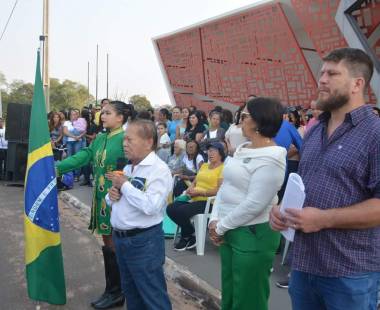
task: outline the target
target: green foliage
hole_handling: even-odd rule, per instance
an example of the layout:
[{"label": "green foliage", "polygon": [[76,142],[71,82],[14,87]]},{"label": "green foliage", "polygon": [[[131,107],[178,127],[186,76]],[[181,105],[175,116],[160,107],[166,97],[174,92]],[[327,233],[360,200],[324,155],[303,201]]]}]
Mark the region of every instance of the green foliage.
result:
[{"label": "green foliage", "polygon": [[32,102],[33,93],[34,89],[34,85],[31,83],[26,83],[21,80],[14,80],[8,87],[8,102],[10,103],[31,104]]},{"label": "green foliage", "polygon": [[[94,101],[94,97],[91,95],[88,97],[87,87],[79,83],[69,80],[65,80],[61,83],[58,79],[52,78],[50,80],[50,105],[51,109],[56,111],[71,108],[76,108],[80,109],[90,101]],[[16,80],[9,84],[6,83],[5,77],[0,71],[0,89],[3,88],[2,94],[3,112],[6,112],[9,103],[24,103],[31,104],[33,95],[34,87],[33,83],[26,83],[21,80]]]},{"label": "green foliage", "polygon": [[0,89],[7,87],[7,82],[5,76],[1,71],[0,73]]},{"label": "green foliage", "polygon": [[135,110],[138,112],[152,108],[150,101],[143,95],[134,95],[129,98],[129,102],[134,105]]},{"label": "green foliage", "polygon": [[58,79],[50,78],[50,104],[52,110],[61,110],[71,108],[76,108],[81,109],[90,102],[88,101],[93,101],[94,98],[91,94],[89,98],[87,88],[83,85],[73,81],[69,80],[64,80],[61,84]]}]

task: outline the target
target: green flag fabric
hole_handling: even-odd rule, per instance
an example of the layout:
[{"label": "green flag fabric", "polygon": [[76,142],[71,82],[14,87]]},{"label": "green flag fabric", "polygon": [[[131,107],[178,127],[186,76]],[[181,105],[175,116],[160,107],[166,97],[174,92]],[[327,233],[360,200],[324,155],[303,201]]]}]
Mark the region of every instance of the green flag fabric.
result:
[{"label": "green flag fabric", "polygon": [[29,135],[28,162],[25,183],[24,203],[25,208],[24,218],[25,252],[27,286],[29,298],[33,300],[46,302],[53,304],[62,305],[66,303],[66,292],[60,234],[57,191],[54,163],[48,127],[44,95],[40,69],[40,54],[38,51],[34,91],[32,105]]}]

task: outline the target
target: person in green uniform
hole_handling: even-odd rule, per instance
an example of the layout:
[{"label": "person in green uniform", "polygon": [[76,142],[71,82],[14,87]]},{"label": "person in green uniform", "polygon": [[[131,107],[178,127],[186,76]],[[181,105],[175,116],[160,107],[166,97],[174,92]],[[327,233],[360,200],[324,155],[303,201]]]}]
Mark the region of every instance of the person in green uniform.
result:
[{"label": "person in green uniform", "polygon": [[121,289],[119,269],[117,263],[112,240],[112,231],[110,221],[111,208],[105,203],[105,197],[112,184],[105,176],[106,172],[116,171],[118,161],[126,162],[123,147],[124,132],[121,126],[126,122],[129,111],[125,103],[120,101],[113,101],[108,103],[102,108],[101,119],[103,123],[103,127],[107,129],[107,132],[99,134],[91,144],[74,155],[58,163],[57,168],[58,176],[91,163],[93,167],[93,173],[95,184],[93,192],[93,198],[91,216],[89,228],[92,231],[102,235],[104,244],[102,250],[104,259],[106,286],[104,293],[96,300],[90,303],[96,309],[106,309],[124,304],[124,296]]}]

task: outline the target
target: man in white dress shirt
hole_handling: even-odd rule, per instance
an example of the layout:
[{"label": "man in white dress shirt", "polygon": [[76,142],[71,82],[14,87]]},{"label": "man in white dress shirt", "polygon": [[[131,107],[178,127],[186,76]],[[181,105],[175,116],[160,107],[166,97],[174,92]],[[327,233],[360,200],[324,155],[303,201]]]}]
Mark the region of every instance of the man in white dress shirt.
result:
[{"label": "man in white dress shirt", "polygon": [[128,310],[155,309],[171,309],[163,268],[165,258],[164,235],[162,226],[167,198],[172,188],[173,184],[171,173],[168,167],[155,153],[157,142],[157,133],[153,122],[146,120],[137,120],[128,124],[124,140],[124,152],[129,161],[123,170],[124,176],[108,172],[107,176],[114,183],[106,198],[107,202],[112,206],[111,223],[113,230],[113,239],[120,271],[122,288],[126,298]]}]

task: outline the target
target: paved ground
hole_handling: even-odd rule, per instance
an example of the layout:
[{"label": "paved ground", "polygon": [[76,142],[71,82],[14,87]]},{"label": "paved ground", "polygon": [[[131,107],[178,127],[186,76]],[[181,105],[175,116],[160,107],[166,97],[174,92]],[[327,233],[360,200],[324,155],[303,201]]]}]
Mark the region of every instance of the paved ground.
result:
[{"label": "paved ground", "polygon": [[[207,237],[205,252],[205,256],[196,256],[195,251],[177,252],[173,250],[173,239],[166,239],[166,255],[177,263],[187,267],[192,272],[215,288],[220,290],[221,281],[220,278],[220,262],[217,248],[211,244]],[[285,278],[288,271],[287,269],[280,265],[280,258],[278,255],[274,265],[274,271],[271,277],[271,293],[269,305],[269,310],[290,310],[291,308],[290,301],[287,290],[278,288],[275,286],[275,282]],[[91,189],[85,185],[85,187],[79,186],[76,182],[74,189],[67,191],[86,204],[91,204]]]},{"label": "paved ground", "polygon": [[[104,288],[103,264],[102,257],[98,240],[87,231],[88,220],[83,218],[77,210],[60,203],[62,247],[63,251],[66,281],[68,302],[64,307],[50,306],[42,303],[39,309],[62,309],[73,310],[92,309],[89,305],[89,301],[98,296]],[[23,219],[23,188],[10,187],[4,186],[4,183],[0,183],[0,235],[3,236],[0,242],[0,280],[0,310],[27,310],[36,309],[36,305],[27,298],[25,279]],[[200,309],[200,307],[191,300],[173,283],[169,281],[168,285],[174,309],[187,310]]]}]

